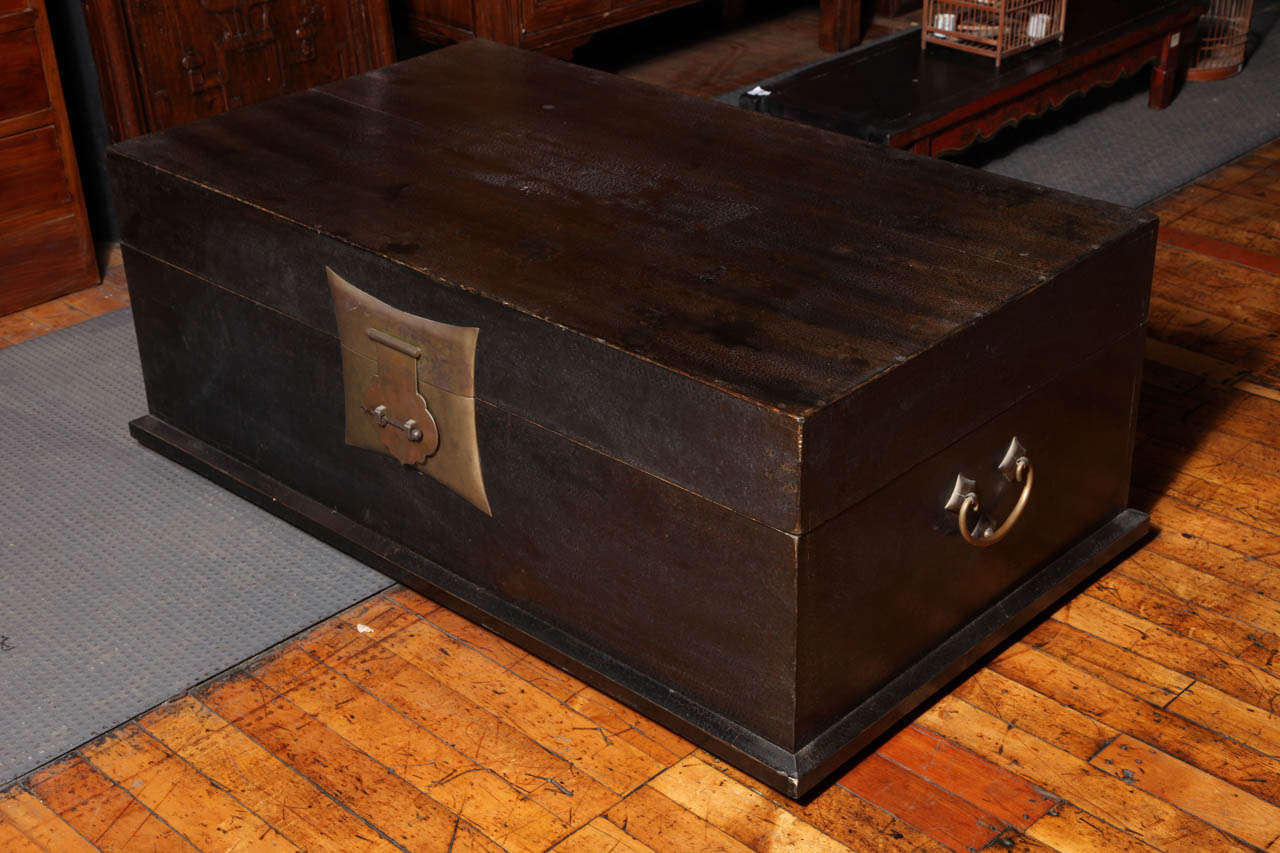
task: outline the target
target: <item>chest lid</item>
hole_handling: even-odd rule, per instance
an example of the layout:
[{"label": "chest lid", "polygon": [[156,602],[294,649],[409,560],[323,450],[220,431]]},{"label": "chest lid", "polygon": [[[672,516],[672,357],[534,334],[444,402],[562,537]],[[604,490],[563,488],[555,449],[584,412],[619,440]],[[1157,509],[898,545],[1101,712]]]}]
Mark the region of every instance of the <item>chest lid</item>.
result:
[{"label": "chest lid", "polygon": [[[980,387],[986,358],[1036,367],[1001,374],[1005,394],[974,395],[966,411],[921,440],[935,450],[1082,356],[1143,322],[1155,220],[1145,214],[764,117],[477,40],[316,89],[121,143],[110,154],[125,243],[336,335],[324,269],[327,265],[394,307],[478,330],[475,398],[512,411],[778,529],[800,533],[836,515],[893,473],[883,461],[874,477],[858,475],[856,458],[826,470],[836,444],[883,457],[863,427],[900,400],[922,418],[936,402],[917,392],[923,370],[964,369]],[[850,485],[807,489],[804,481],[833,477]]]}]

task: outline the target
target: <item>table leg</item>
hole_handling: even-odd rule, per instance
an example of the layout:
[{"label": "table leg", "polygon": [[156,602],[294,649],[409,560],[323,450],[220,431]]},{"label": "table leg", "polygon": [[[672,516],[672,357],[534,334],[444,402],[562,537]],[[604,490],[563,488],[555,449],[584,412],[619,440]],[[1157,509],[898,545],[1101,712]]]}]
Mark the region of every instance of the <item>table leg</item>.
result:
[{"label": "table leg", "polygon": [[833,52],[847,49],[861,42],[862,0],[820,0],[819,48]]},{"label": "table leg", "polygon": [[1164,109],[1171,103],[1187,44],[1193,40],[1195,32],[1193,25],[1173,32],[1165,37],[1160,56],[1152,70],[1149,95],[1149,108],[1154,109]]}]

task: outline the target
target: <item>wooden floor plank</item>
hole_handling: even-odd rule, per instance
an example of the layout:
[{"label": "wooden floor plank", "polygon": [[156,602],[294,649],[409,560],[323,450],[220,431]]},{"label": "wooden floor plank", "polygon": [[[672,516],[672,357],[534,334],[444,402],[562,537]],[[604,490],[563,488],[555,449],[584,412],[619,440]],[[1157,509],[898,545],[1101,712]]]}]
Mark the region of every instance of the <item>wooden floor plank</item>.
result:
[{"label": "wooden floor plank", "polygon": [[1215,827],[1116,777],[1096,769],[1088,763],[1001,721],[960,700],[946,697],[919,717],[920,724],[1045,787],[1088,812],[1121,829],[1138,839],[1164,850],[1203,853],[1214,851],[1241,851],[1251,849]]},{"label": "wooden floor plank", "polygon": [[1280,677],[1247,663],[1228,653],[1176,634],[1154,623],[1108,604],[1092,596],[1082,596],[1065,605],[1054,617],[1076,629],[1130,651],[1155,665],[1179,671],[1189,679],[1203,681],[1253,704],[1265,704],[1280,694]]},{"label": "wooden floor plank", "polygon": [[26,309],[23,313],[28,320],[47,326],[50,330],[56,330],[76,325],[90,319],[90,315],[70,304],[65,297],[60,297]]},{"label": "wooden floor plank", "polygon": [[1271,185],[1269,181],[1263,182],[1258,180],[1260,173],[1256,172],[1243,180],[1229,187],[1224,188],[1224,191],[1275,207],[1280,207],[1280,190]]},{"label": "wooden floor plank", "polygon": [[349,812],[230,723],[190,696],[145,714],[136,724],[305,850],[391,852],[398,849],[373,827]]},{"label": "wooden floor plank", "polygon": [[951,694],[1080,758],[1087,760],[1118,735],[1118,730],[1090,716],[1065,705],[989,667],[984,667],[956,687]]},{"label": "wooden floor plank", "polygon": [[259,816],[133,724],[129,724],[80,751],[87,761],[122,787],[200,849],[233,850],[295,850],[300,849]]},{"label": "wooden floor plank", "polygon": [[[589,789],[589,779],[566,779],[566,783],[576,785],[567,795],[544,780],[533,780],[532,791],[521,790],[489,769],[490,765],[504,768],[503,755],[489,754],[484,765],[462,754],[425,727],[381,701],[327,666],[309,668],[307,676],[296,682],[276,678],[283,664],[293,659],[291,655],[279,657],[253,674],[321,723],[425,793],[477,826],[489,837],[504,844],[525,843],[528,850],[569,834],[570,826],[585,823],[617,799],[596,784],[597,793]],[[298,651],[296,655],[311,665],[315,660]],[[571,825],[577,808],[584,813]],[[513,841],[513,832],[526,842]],[[581,790],[581,801],[574,795]]]},{"label": "wooden floor plank", "polygon": [[[1202,347],[1192,350],[1168,343],[1159,329],[1152,329],[1151,336],[1145,341],[1144,354],[1148,365],[1155,363],[1181,371],[1207,381],[1227,387],[1233,387],[1250,379],[1252,375],[1248,367],[1223,361],[1205,354]],[[1263,360],[1261,364],[1265,365],[1267,361]]]},{"label": "wooden floor plank", "polygon": [[1141,739],[1259,795],[1280,798],[1280,762],[1239,742],[1129,694],[1028,646],[1016,644],[1011,650],[991,664],[1000,673],[1029,686],[1066,706],[1093,717],[1124,733],[1129,733]]},{"label": "wooden floor plank", "polygon": [[1159,199],[1146,207],[1148,211],[1159,216],[1162,226],[1173,223],[1179,218],[1218,194],[1218,190],[1197,184],[1191,184],[1173,192]]},{"label": "wooden floor plank", "polygon": [[739,784],[694,756],[682,760],[650,781],[648,785],[672,801],[751,849],[760,852],[779,849],[805,850],[814,853],[848,853],[849,848],[744,786]]},{"label": "wooden floor plank", "polygon": [[1107,682],[1129,693],[1161,706],[1168,702],[1188,686],[1194,679],[1190,676],[1139,656],[1122,647],[1105,642],[1095,636],[1056,619],[1050,619],[1041,623],[1026,636],[1027,643]]},{"label": "wooden floor plank", "polygon": [[[1196,216],[1246,233],[1263,235],[1273,238],[1280,238],[1280,208],[1265,201],[1224,192],[1217,197],[1206,201],[1196,209]],[[1245,179],[1255,175],[1257,170],[1249,172]],[[1231,186],[1238,185],[1238,181]]]},{"label": "wooden floor plank", "polygon": [[1151,299],[1148,332],[1150,338],[1231,364],[1242,372],[1263,371],[1275,363],[1280,354],[1280,337],[1275,330],[1270,330],[1185,305],[1154,294]]},{"label": "wooden floor plank", "polygon": [[981,849],[990,843],[1007,828],[1007,824],[978,807],[916,775],[877,754],[872,754],[858,762],[839,780],[839,784],[864,799],[894,814],[923,832],[953,849]]},{"label": "wooden floor plank", "polygon": [[[352,701],[356,689],[367,691],[370,699],[382,703],[424,731],[434,733],[455,752],[448,763],[437,757],[417,772],[425,777],[437,772],[441,779],[460,771],[463,764],[492,767],[520,793],[533,799],[572,828],[588,821],[618,800],[619,796],[572,763],[434,679],[398,655],[371,640],[360,638],[364,646],[349,645],[344,653],[327,658],[337,672],[322,666],[327,693],[316,696],[320,681],[292,682],[280,674],[282,668],[277,664],[255,673],[342,733],[352,728],[341,716],[350,712],[344,707],[326,716],[325,708]],[[309,637],[302,646],[323,653],[323,642],[308,647]],[[343,687],[336,678],[351,679],[352,687]],[[374,714],[384,718],[387,713],[375,709]]]},{"label": "wooden floor plank", "polygon": [[1280,696],[1274,697],[1270,708],[1260,708],[1243,702],[1206,684],[1195,683],[1167,706],[1168,710],[1247,745],[1251,748],[1276,758],[1280,758],[1280,708]]},{"label": "wooden floor plank", "polygon": [[1264,330],[1274,329],[1280,306],[1270,289],[1280,272],[1280,258],[1258,252],[1202,234],[1194,234],[1181,230],[1186,222],[1207,231],[1217,231],[1212,225],[1189,215],[1181,218],[1174,227],[1162,227],[1160,233],[1161,244],[1157,248],[1152,293],[1157,296],[1179,304]]},{"label": "wooden floor plank", "polygon": [[933,853],[949,849],[891,813],[859,797],[839,784],[830,785],[817,797],[803,804],[789,799],[701,750],[696,753],[698,758],[738,784],[854,850],[881,853],[906,850],[921,853]]},{"label": "wooden floor plank", "polygon": [[692,744],[562,671],[494,634],[446,609],[437,606],[411,590],[400,588],[389,593],[387,597],[411,610],[452,636],[484,654],[514,674],[525,679],[599,725],[610,735],[627,741],[666,766],[694,751]]},{"label": "wooden floor plank", "polygon": [[[1156,421],[1144,420],[1142,427],[1142,440],[1154,439],[1180,450],[1184,459],[1198,454],[1211,459],[1228,459],[1239,466],[1274,477],[1280,470],[1280,448],[1270,446],[1222,431],[1207,430],[1186,420],[1170,418]],[[1143,401],[1150,400],[1151,394],[1144,391]]]},{"label": "wooden floor plank", "polygon": [[18,828],[7,821],[4,817],[0,815],[0,849],[12,853],[48,853],[45,849],[22,833]]},{"label": "wooden floor plank", "polygon": [[1240,484],[1217,483],[1196,476],[1186,469],[1174,469],[1164,465],[1152,466],[1144,460],[1138,460],[1134,473],[1145,481],[1150,478],[1149,472],[1156,467],[1162,469],[1155,475],[1162,484],[1166,494],[1198,509],[1209,511],[1226,519],[1268,531],[1280,528],[1280,505],[1268,499],[1249,494]]},{"label": "wooden floor plank", "polygon": [[1225,191],[1257,175],[1260,170],[1266,166],[1267,162],[1250,161],[1246,155],[1225,164],[1196,179],[1195,186],[1199,187]]},{"label": "wooden floor plank", "polygon": [[25,840],[38,848],[55,853],[91,853],[97,849],[47,806],[29,792],[19,789],[0,796],[0,819],[19,833]]},{"label": "wooden floor plank", "polygon": [[1024,830],[1061,801],[1019,777],[918,726],[908,725],[877,748],[877,754],[898,764],[914,774],[961,798],[1012,827]]},{"label": "wooden floor plank", "polygon": [[[1225,615],[1239,612],[1228,607],[1225,611],[1207,608],[1203,588],[1189,588],[1178,580],[1166,581],[1168,574],[1151,577],[1131,558],[1089,588],[1087,595],[1188,638],[1275,673],[1276,657],[1280,649],[1280,635]],[[1180,565],[1168,560],[1175,574],[1182,574]],[[1133,575],[1143,573],[1156,583],[1148,583]],[[1206,579],[1226,585],[1216,577],[1205,575]],[[1165,559],[1143,551],[1154,559]],[[1269,615],[1264,615],[1264,621],[1270,621]],[[1178,591],[1190,597],[1179,596]]]},{"label": "wooden floor plank", "polygon": [[614,824],[603,818],[595,818],[563,841],[553,849],[558,853],[655,853],[652,848],[624,832]]},{"label": "wooden floor plank", "polygon": [[138,851],[193,851],[195,847],[130,794],[76,755],[68,760],[34,774],[28,783],[32,791],[65,821],[95,846],[106,853],[128,853]]},{"label": "wooden floor plank", "polygon": [[530,737],[542,744],[557,744],[557,753],[617,793],[627,793],[663,769],[664,765],[625,741],[610,739],[600,726],[532,685],[527,689],[496,693],[487,686],[493,679],[504,679],[505,669],[425,621],[420,620],[385,637],[380,641],[384,646],[423,669],[428,670],[476,705],[507,720]]},{"label": "wooden floor plank", "polygon": [[1162,235],[1161,240],[1242,265],[1273,272],[1280,266],[1280,240],[1269,235],[1241,228],[1217,220],[1201,217],[1198,210],[1182,217],[1168,230],[1173,233]]},{"label": "wooden floor plank", "polygon": [[1016,853],[1061,853],[1054,848],[1044,843],[1030,837],[1018,829],[1009,829],[998,837],[989,845],[989,849],[996,851]]},{"label": "wooden floor plank", "polygon": [[1125,833],[1098,817],[1068,803],[1064,803],[1041,818],[1027,830],[1028,835],[1063,853],[1151,853],[1157,849]]},{"label": "wooden floor plank", "polygon": [[462,841],[471,849],[494,852],[503,849],[462,818],[422,792],[255,679],[247,675],[220,682],[202,694],[202,699],[215,711],[370,824],[378,827],[384,834],[408,850],[437,850]]},{"label": "wooden floor plank", "polygon": [[[1125,596],[1126,583],[1157,590],[1163,597],[1150,600],[1161,604],[1167,601],[1183,601],[1219,616],[1205,633],[1216,641],[1210,644],[1234,652],[1240,643],[1257,644],[1263,648],[1274,647],[1276,643],[1275,625],[1277,602],[1242,585],[1198,569],[1183,561],[1166,556],[1152,548],[1145,548],[1132,555],[1107,576],[1106,581],[1115,591],[1116,599]],[[1107,589],[1099,587],[1096,597],[1113,604]],[[1129,591],[1142,597],[1143,589]]]},{"label": "wooden floor plank", "polygon": [[447,609],[436,606],[411,590],[401,588],[390,593],[388,597],[412,610],[443,631],[487,656],[511,672],[527,680],[601,726],[612,736],[624,739],[666,766],[695,750],[692,744],[590,687],[572,676]]},{"label": "wooden floor plank", "polygon": [[751,849],[646,784],[632,793],[609,811],[606,817],[623,831],[659,853],[681,853],[685,851],[701,851],[705,853],[750,853]]},{"label": "wooden floor plank", "polygon": [[1158,468],[1162,485],[1175,484],[1174,476],[1183,476],[1210,483],[1226,491],[1232,503],[1271,507],[1273,512],[1280,507],[1280,478],[1275,470],[1260,470],[1242,462],[1197,449],[1190,451],[1162,442],[1149,442],[1138,446],[1135,455],[1142,462]]},{"label": "wooden floor plank", "polygon": [[1093,765],[1155,795],[1249,843],[1265,849],[1273,849],[1280,840],[1280,807],[1251,795],[1126,735],[1123,735],[1092,760]]},{"label": "wooden floor plank", "polygon": [[1154,498],[1135,490],[1139,499],[1146,503],[1158,528],[1156,534],[1145,542],[1146,548],[1263,595],[1272,600],[1280,601],[1280,573],[1272,563],[1280,553],[1280,548],[1269,552],[1268,547],[1273,544],[1280,546],[1269,533],[1226,519],[1203,510],[1196,510],[1183,502],[1166,497]]}]

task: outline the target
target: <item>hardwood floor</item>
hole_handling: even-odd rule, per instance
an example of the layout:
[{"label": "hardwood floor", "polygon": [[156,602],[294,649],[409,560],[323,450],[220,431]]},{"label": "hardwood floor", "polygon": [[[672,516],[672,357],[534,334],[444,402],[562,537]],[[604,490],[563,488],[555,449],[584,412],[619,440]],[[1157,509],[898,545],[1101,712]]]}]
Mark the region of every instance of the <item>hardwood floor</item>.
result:
[{"label": "hardwood floor", "polygon": [[[228,677],[200,686],[42,769],[0,796],[0,850],[119,850],[702,851],[992,850],[1039,851],[1210,851],[1280,849],[1280,301],[1280,144],[1280,139],[1151,206],[1162,218],[1135,475],[1135,502],[1152,513],[1157,534],[803,805],[788,801],[653,723],[483,629],[403,588],[380,594],[262,656]],[[2,345],[122,304],[118,263],[101,289],[0,320]]]}]

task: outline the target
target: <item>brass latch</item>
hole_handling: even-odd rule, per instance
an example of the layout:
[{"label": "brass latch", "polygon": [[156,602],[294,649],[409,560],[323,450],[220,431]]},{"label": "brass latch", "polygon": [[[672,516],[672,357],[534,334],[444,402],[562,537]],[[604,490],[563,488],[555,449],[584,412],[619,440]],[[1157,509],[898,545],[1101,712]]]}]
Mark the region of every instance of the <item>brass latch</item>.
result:
[{"label": "brass latch", "polygon": [[414,465],[422,462],[435,453],[439,446],[439,433],[434,419],[418,389],[418,363],[422,355],[421,348],[374,328],[368,328],[365,335],[377,344],[377,372],[363,397],[364,408],[382,430],[381,439],[388,451],[403,464]]},{"label": "brass latch", "polygon": [[485,512],[491,514],[481,469],[475,420],[474,369],[478,329],[442,323],[404,312],[376,299],[326,268],[341,342],[346,414],[346,444],[388,454],[403,464],[427,474]]}]

